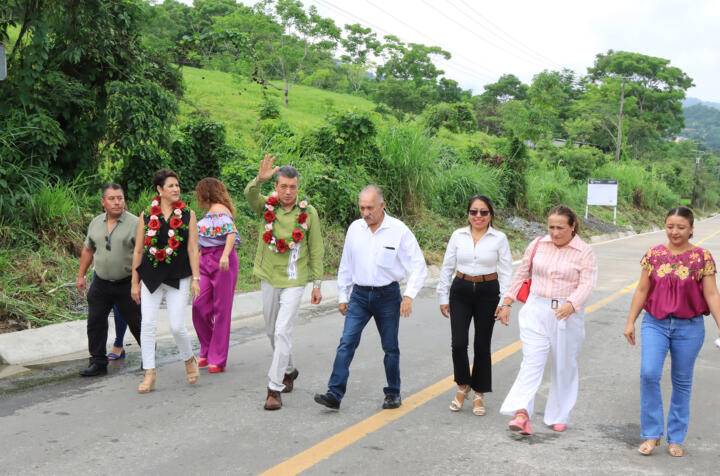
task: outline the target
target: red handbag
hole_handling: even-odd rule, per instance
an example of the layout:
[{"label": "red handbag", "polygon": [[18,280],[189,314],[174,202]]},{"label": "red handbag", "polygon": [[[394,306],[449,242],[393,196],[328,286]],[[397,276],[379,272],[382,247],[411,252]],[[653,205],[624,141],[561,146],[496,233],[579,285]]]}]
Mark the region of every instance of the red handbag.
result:
[{"label": "red handbag", "polygon": [[516,299],[521,302],[525,303],[529,297],[530,289],[532,282],[532,264],[537,247],[541,238],[541,237],[537,239],[530,258],[529,274],[530,278],[523,280],[522,284],[516,296]]}]

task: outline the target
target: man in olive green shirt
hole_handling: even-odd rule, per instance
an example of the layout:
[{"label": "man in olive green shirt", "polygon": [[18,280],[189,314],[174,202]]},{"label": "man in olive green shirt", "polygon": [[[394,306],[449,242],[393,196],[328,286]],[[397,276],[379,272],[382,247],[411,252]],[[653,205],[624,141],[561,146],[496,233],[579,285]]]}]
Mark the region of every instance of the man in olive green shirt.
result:
[{"label": "man in olive green shirt", "polygon": [[87,294],[88,310],[87,333],[91,357],[89,367],[79,373],[83,376],[95,376],[107,373],[108,359],[106,355],[106,348],[108,328],[108,316],[113,306],[117,307],[139,345],[141,319],[140,306],[132,300],[130,293],[132,258],[136,237],[138,217],[126,211],[124,195],[121,185],[110,183],[103,186],[101,203],[105,212],[91,220],[81,256],[76,288],[83,295],[87,287],[86,276],[89,266],[94,263],[95,276]]},{"label": "man in olive green shirt", "polygon": [[[313,282],[311,302],[318,305],[322,298],[320,287],[323,270],[323,259],[324,249],[317,210],[305,200],[297,202],[299,173],[293,166],[273,167],[275,158],[269,154],[262,160],[258,176],[245,187],[245,196],[252,209],[262,216],[258,246],[254,263],[254,274],[260,278],[266,331],[273,349],[273,359],[268,375],[269,381],[264,409],[269,410],[279,410],[282,405],[280,393],[292,391],[295,380],[299,374],[292,361],[292,332],[306,283]],[[269,197],[261,196],[261,184],[275,174],[275,192]]]}]

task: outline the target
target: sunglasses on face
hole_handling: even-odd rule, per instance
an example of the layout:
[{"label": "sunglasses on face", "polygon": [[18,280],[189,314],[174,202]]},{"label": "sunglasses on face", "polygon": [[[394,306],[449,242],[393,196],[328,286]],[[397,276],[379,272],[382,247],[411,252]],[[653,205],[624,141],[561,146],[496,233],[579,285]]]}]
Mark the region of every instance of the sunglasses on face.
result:
[{"label": "sunglasses on face", "polygon": [[473,209],[468,211],[469,215],[473,216],[477,216],[478,214],[483,217],[487,217],[490,213],[489,210],[477,210]]},{"label": "sunglasses on face", "polygon": [[111,245],[110,236],[111,235],[107,234],[105,236],[105,246],[106,250],[111,251]]}]

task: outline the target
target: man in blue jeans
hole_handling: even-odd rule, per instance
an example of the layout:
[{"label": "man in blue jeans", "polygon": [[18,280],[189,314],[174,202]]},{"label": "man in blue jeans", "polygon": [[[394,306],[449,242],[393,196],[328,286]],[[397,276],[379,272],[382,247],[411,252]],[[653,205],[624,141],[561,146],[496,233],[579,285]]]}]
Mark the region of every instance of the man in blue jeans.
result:
[{"label": "man in blue jeans", "polygon": [[[338,409],[345,394],[350,365],[364,328],[373,316],[381,338],[387,383],[383,408],[396,408],[401,405],[398,333],[400,316],[409,317],[412,311],[412,301],[422,288],[427,274],[425,259],[415,237],[405,224],[386,213],[382,192],[378,187],[369,185],[359,193],[359,207],[362,217],[351,224],[347,232],[338,275],[338,309],[345,318],[344,330],[337,351],[327,393],[314,395],[316,402],[332,409]],[[401,297],[399,282],[408,273],[407,287]]]}]

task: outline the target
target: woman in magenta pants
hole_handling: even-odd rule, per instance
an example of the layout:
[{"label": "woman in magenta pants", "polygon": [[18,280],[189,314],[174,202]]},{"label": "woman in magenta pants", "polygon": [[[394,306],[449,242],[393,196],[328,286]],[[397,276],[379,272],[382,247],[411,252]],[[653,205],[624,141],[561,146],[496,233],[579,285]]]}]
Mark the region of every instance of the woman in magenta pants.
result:
[{"label": "woman in magenta pants", "polygon": [[193,302],[193,322],[200,344],[199,367],[209,366],[209,373],[223,372],[227,364],[232,307],[238,272],[238,258],[234,247],[241,242],[233,218],[235,211],[231,199],[224,184],[216,178],[205,178],[198,183],[195,189],[198,205],[208,212],[198,222],[200,254],[200,294]]}]

